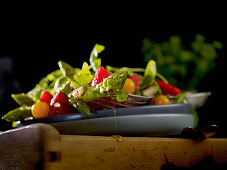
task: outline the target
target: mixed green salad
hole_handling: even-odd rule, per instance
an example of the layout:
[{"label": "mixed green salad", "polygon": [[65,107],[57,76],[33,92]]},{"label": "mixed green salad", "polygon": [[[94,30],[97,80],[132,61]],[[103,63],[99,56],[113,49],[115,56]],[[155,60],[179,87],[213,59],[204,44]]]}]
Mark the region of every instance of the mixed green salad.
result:
[{"label": "mixed green salad", "polygon": [[[126,67],[120,68],[109,66],[103,67],[101,64],[101,59],[98,55],[106,48],[102,45],[96,44],[91,53],[89,63],[85,62],[83,63],[82,68],[75,68],[69,64],[63,61],[58,61],[59,68],[40,80],[30,92],[26,93],[12,94],[12,98],[21,106],[15,109],[10,111],[1,118],[10,122],[25,120],[29,118],[33,118],[37,119],[52,116],[75,113],[91,114],[97,110],[104,109],[106,105],[117,108],[118,106],[105,102],[101,99],[127,104],[131,106],[137,106],[125,102],[128,98],[128,94],[132,94],[146,96],[153,96],[150,102],[151,105],[177,103],[183,103],[185,95],[181,90],[176,87],[171,85],[162,75],[157,72],[156,63],[154,60],[150,60],[147,64],[146,68],[130,68]],[[169,96],[175,96],[173,101],[170,102]]]}]

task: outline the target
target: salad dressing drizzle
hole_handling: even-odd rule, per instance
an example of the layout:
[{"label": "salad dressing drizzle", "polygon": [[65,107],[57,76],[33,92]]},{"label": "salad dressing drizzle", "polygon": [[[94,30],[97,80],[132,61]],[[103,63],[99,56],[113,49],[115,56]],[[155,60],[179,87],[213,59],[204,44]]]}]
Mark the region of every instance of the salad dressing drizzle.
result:
[{"label": "salad dressing drizzle", "polygon": [[115,125],[115,130],[117,130],[118,126],[117,127],[117,122],[116,109],[112,110],[114,111],[114,115]]}]

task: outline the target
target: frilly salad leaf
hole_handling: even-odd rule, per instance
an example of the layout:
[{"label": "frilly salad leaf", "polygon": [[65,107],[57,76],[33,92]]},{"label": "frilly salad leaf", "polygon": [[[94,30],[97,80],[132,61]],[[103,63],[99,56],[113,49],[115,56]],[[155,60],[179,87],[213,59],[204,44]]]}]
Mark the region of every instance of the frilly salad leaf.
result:
[{"label": "frilly salad leaf", "polygon": [[85,61],[83,64],[82,70],[74,75],[73,77],[74,79],[72,81],[73,88],[75,89],[81,86],[86,86],[92,81],[93,77],[93,76],[90,71],[87,63]]},{"label": "frilly salad leaf", "polygon": [[98,71],[97,70],[101,65],[101,60],[102,59],[98,58],[98,54],[102,52],[105,48],[103,45],[95,44],[95,45],[90,55],[90,60],[89,60],[91,65],[94,72]]}]

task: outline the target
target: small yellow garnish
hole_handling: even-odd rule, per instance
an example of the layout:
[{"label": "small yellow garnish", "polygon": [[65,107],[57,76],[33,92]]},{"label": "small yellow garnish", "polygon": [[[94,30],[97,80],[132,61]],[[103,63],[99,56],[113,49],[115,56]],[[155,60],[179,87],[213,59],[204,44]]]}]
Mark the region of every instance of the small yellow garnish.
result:
[{"label": "small yellow garnish", "polygon": [[12,123],[12,127],[15,128],[17,127],[17,125],[16,121],[13,121]]}]

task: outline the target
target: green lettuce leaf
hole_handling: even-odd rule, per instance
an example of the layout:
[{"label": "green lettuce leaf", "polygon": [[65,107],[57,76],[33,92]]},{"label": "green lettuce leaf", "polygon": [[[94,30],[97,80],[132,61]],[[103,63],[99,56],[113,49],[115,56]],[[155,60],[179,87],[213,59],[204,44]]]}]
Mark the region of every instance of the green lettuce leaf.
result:
[{"label": "green lettuce leaf", "polygon": [[155,81],[155,80],[157,73],[156,62],[154,60],[150,60],[147,65],[144,73],[144,77],[142,82],[141,85],[141,89],[143,89],[152,85]]},{"label": "green lettuce leaf", "polygon": [[58,64],[61,71],[63,75],[67,77],[72,78],[74,74],[74,68],[69,64],[65,62],[61,61],[59,61]]},{"label": "green lettuce leaf", "polygon": [[59,92],[61,92],[65,94],[67,96],[72,92],[71,87],[70,83],[71,85],[70,81],[67,81],[66,83],[62,85],[59,89]]},{"label": "green lettuce leaf", "polygon": [[123,91],[119,91],[117,94],[117,98],[116,96],[117,101],[122,102],[126,100],[127,100],[128,96],[128,93]]},{"label": "green lettuce leaf", "polygon": [[3,119],[10,122],[21,120],[27,117],[28,117],[32,116],[31,109],[31,107],[27,106],[22,106],[18,108],[17,108],[13,110],[12,110],[3,116],[2,119]]},{"label": "green lettuce leaf", "polygon": [[186,93],[181,93],[177,96],[176,97],[176,98],[174,102],[174,103],[178,104],[182,103],[186,103],[184,101],[186,97]]},{"label": "green lettuce leaf", "polygon": [[54,89],[56,93],[60,92],[61,89],[63,85],[67,82],[68,82],[68,78],[62,75],[63,76],[58,77],[55,82]]},{"label": "green lettuce leaf", "polygon": [[39,101],[41,93],[43,92],[41,91],[47,90],[52,93],[56,92],[54,91],[54,87],[56,79],[62,75],[62,74],[61,70],[57,70],[49,74],[45,77],[40,80],[38,84],[36,84],[36,86],[31,90],[27,93],[29,97],[33,99],[34,103],[35,102]]},{"label": "green lettuce leaf", "polygon": [[102,52],[105,48],[103,45],[95,44],[95,45],[90,55],[90,59],[89,60],[91,65],[94,72],[98,71],[97,70],[101,65],[101,60],[102,59],[98,58],[98,54]]},{"label": "green lettuce leaf", "polygon": [[20,105],[22,106],[23,105],[30,106],[34,104],[34,102],[32,98],[27,94],[21,93],[17,94],[13,94],[11,95],[14,100]]},{"label": "green lettuce leaf", "polygon": [[106,69],[111,72],[122,71],[126,70],[130,73],[135,74],[137,72],[143,72],[146,70],[143,68],[136,68],[124,67],[118,68],[120,67],[113,67],[109,65],[108,66],[107,64]]},{"label": "green lettuce leaf", "polygon": [[85,102],[79,100],[74,96],[71,94],[69,94],[68,98],[69,96],[69,103],[74,106],[75,110],[76,109],[81,113],[87,114],[89,115],[91,114],[90,109]]},{"label": "green lettuce leaf", "polygon": [[158,96],[162,94],[161,89],[158,84],[159,83],[155,82],[150,86],[145,88],[141,91],[143,93],[141,94],[145,96],[149,96],[153,95]]}]

